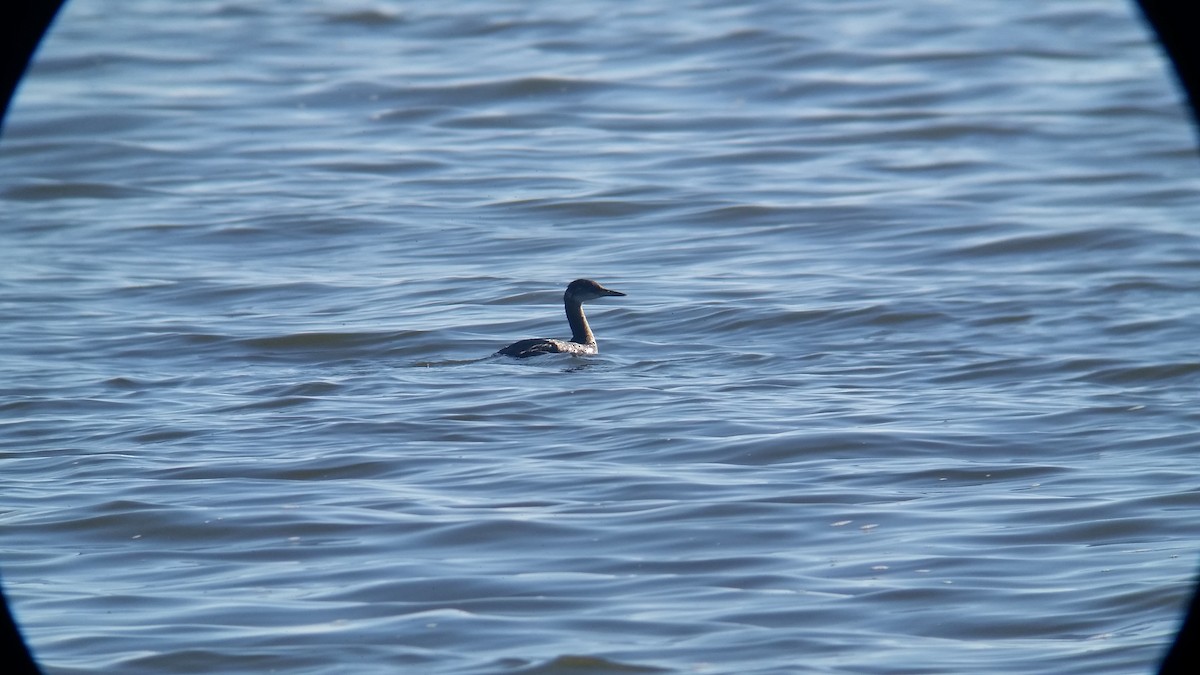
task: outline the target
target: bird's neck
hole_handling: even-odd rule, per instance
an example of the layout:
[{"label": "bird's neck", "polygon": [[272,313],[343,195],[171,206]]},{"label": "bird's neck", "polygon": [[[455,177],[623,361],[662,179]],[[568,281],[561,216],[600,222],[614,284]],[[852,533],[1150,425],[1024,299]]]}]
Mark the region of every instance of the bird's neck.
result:
[{"label": "bird's neck", "polygon": [[564,301],[567,318],[572,331],[572,337],[570,341],[581,344],[594,344],[596,341],[584,314],[581,303],[568,299]]}]

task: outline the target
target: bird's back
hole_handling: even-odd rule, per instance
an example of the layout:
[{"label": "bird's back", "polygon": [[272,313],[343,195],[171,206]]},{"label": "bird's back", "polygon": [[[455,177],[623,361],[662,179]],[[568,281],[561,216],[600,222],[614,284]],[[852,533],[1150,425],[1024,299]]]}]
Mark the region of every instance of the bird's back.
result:
[{"label": "bird's back", "polygon": [[559,353],[569,353],[579,355],[596,354],[597,350],[594,344],[584,344],[561,340],[544,338],[533,338],[516,342],[496,352],[494,356],[508,356],[518,358],[524,358],[542,354]]}]

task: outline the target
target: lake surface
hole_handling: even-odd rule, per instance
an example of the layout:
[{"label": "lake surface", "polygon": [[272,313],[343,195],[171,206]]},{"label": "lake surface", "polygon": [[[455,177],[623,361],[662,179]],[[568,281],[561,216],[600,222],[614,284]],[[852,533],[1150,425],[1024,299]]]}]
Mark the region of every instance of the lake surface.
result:
[{"label": "lake surface", "polygon": [[[914,673],[1109,674],[1150,672],[1175,631],[1200,551],[1200,315],[1200,162],[1178,89],[1133,4],[1120,1],[911,2],[338,2],[261,3],[73,0],[59,17],[15,103],[0,148],[0,565],[14,610],[47,673],[514,673]],[[587,305],[602,353],[593,357],[489,358],[517,338],[566,335],[561,290],[581,276],[629,294]]]}]

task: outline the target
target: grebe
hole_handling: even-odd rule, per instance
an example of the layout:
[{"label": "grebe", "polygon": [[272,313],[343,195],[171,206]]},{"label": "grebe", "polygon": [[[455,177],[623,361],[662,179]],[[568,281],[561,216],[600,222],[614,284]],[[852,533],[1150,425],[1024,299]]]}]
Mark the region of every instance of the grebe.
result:
[{"label": "grebe", "polygon": [[605,288],[595,281],[587,279],[577,279],[569,284],[563,296],[566,315],[573,334],[570,341],[545,338],[537,338],[518,341],[496,352],[496,356],[501,355],[521,358],[550,353],[567,353],[577,355],[593,355],[598,353],[597,343],[582,309],[582,303],[602,297],[611,296],[623,296],[627,294]]}]

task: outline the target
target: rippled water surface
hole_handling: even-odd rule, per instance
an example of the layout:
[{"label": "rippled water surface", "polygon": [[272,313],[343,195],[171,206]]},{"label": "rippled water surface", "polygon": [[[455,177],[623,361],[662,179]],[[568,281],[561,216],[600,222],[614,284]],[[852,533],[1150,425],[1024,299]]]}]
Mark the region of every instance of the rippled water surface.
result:
[{"label": "rippled water surface", "polygon": [[[1178,91],[1132,4],[1113,0],[946,2],[337,2],[258,3],[72,0],[53,29],[20,93],[0,144],[0,382],[0,554],[6,590],[47,673],[1054,673],[1148,673],[1172,634],[1198,559],[1200,165]],[[588,305],[601,355],[513,360],[488,356],[516,338],[566,335],[560,293],[576,277],[592,277],[629,295]]]}]

